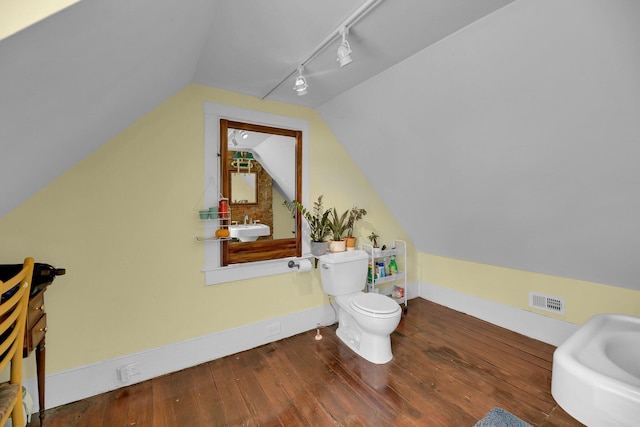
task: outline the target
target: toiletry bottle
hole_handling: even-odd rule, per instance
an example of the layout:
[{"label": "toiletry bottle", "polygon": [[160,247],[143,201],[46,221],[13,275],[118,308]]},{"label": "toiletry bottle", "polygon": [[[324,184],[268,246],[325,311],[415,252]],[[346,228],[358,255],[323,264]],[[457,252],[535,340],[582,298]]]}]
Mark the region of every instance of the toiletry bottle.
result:
[{"label": "toiletry bottle", "polygon": [[222,197],[219,200],[219,207],[218,205],[219,214],[220,218],[229,218],[229,203],[228,198]]},{"label": "toiletry bottle", "polygon": [[398,270],[398,269],[395,257],[396,259],[396,256],[392,254],[391,259],[389,265],[389,273],[390,275],[394,275],[397,274]]},{"label": "toiletry bottle", "polygon": [[368,264],[367,282],[368,283],[372,283],[373,275],[372,277],[373,272],[372,269],[372,265],[370,261]]},{"label": "toiletry bottle", "polygon": [[378,267],[378,277],[382,278],[385,277],[385,269],[384,262],[382,261],[380,261],[377,263]]}]

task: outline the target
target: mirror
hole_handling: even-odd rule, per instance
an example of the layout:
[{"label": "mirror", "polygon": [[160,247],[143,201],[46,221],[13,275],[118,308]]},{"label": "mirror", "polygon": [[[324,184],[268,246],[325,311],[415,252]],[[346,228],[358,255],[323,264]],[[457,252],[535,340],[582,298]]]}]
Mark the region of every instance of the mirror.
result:
[{"label": "mirror", "polygon": [[302,192],[301,178],[302,160],[302,131],[264,126],[220,119],[220,177],[222,195],[230,199],[231,211],[230,222],[242,225],[256,222],[266,225],[270,228],[270,234],[249,242],[225,241],[221,243],[221,265],[225,265],[298,256],[302,255],[301,238],[301,221],[299,217],[292,217],[290,213],[283,205],[284,200],[301,200]]},{"label": "mirror", "polygon": [[230,202],[232,205],[239,204],[257,204],[257,173],[245,173],[231,172],[230,175],[231,182],[230,183]]}]

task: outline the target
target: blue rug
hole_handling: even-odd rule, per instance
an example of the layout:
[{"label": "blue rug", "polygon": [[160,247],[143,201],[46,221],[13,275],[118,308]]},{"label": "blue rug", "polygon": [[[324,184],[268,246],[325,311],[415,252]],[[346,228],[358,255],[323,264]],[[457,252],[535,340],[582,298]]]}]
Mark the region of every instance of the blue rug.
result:
[{"label": "blue rug", "polygon": [[494,408],[486,414],[484,418],[477,422],[474,427],[532,427],[531,425],[521,420],[512,414],[500,408]]}]

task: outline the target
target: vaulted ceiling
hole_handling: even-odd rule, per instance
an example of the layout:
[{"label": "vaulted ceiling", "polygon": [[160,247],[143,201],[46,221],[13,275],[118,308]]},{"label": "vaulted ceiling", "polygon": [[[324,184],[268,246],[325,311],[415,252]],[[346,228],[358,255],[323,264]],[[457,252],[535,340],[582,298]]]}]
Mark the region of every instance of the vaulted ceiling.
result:
[{"label": "vaulted ceiling", "polygon": [[305,73],[311,87],[308,96],[298,97],[292,91],[295,75],[277,86],[285,78],[365,2],[361,0],[327,0],[319,2],[292,0],[263,1],[197,0],[139,0],[123,2],[104,0],[83,0],[0,41],[0,141],[3,153],[0,159],[0,182],[21,182],[17,185],[3,185],[0,191],[0,217],[9,211],[65,170],[117,134],[158,104],[190,83],[198,83],[262,98],[273,90],[268,99],[315,107],[513,0],[485,0],[477,3],[460,0],[374,1],[368,14],[351,28],[349,38],[356,61],[340,70],[335,59],[339,39],[306,65]]},{"label": "vaulted ceiling", "polygon": [[[640,180],[635,161],[639,156],[640,76],[640,1],[623,0],[387,0],[371,2],[371,10],[349,30],[354,62],[343,69],[336,64],[337,28],[366,0],[325,0],[319,3],[296,0],[137,0],[133,1],[83,0],[0,41],[0,217],[186,85],[196,83],[317,109],[412,238],[420,251],[458,258],[639,289],[636,254],[640,248],[640,201],[635,197]],[[310,94],[299,98],[292,90],[296,69],[326,39],[329,46],[304,66]]]}]

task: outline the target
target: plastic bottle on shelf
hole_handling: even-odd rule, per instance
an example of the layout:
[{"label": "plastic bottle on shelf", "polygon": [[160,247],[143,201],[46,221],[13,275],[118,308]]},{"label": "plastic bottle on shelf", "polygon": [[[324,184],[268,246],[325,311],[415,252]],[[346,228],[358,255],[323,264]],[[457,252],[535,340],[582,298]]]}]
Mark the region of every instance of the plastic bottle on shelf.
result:
[{"label": "plastic bottle on shelf", "polygon": [[367,282],[368,283],[372,283],[373,281],[373,271],[371,262],[369,262],[368,265]]},{"label": "plastic bottle on shelf", "polygon": [[228,198],[222,197],[219,200],[218,212],[220,218],[229,218],[229,203]]},{"label": "plastic bottle on shelf", "polygon": [[377,264],[378,270],[378,277],[381,278],[385,277],[385,268],[384,263],[383,261],[379,261]]},{"label": "plastic bottle on shelf", "polygon": [[394,275],[398,273],[398,269],[395,257],[395,255],[392,255],[389,264],[389,275]]}]

